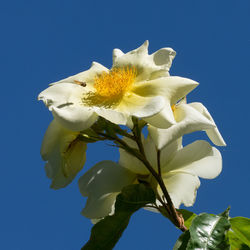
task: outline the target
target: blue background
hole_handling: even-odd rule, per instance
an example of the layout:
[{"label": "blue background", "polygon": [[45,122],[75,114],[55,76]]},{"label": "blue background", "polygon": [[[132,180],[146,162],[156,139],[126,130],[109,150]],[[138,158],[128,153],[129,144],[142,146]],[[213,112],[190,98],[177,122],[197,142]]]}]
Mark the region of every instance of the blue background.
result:
[{"label": "blue background", "polygon": [[[64,0],[22,1],[12,0],[2,2],[0,10],[1,42],[0,68],[1,72],[1,169],[0,195],[1,199],[0,212],[1,219],[0,228],[0,249],[38,249],[65,250],[78,249],[88,240],[92,223],[79,214],[85,202],[79,193],[76,180],[66,189],[56,191],[49,189],[50,181],[46,178],[39,152],[43,135],[52,117],[42,103],[36,102],[37,95],[52,82],[87,69],[93,61],[97,61],[110,68],[112,61],[112,48],[119,48],[126,52],[136,48],[148,38],[151,52],[163,47],[171,47],[178,52],[170,74],[191,78],[201,83],[188,97],[188,101],[198,101],[203,103],[213,116],[228,146],[220,149],[223,157],[223,173],[214,180],[202,180],[195,205],[189,209],[197,213],[205,212],[218,213],[224,211],[231,204],[231,216],[249,216],[249,108],[250,0],[220,1],[183,0],[173,1],[160,0],[148,1],[96,1]],[[180,232],[160,215],[141,210],[132,217],[131,222],[115,249],[171,249]],[[103,144],[89,145],[85,170],[100,160],[109,159],[118,160],[118,153],[114,153],[114,149]],[[197,133],[186,137],[186,143],[197,138],[207,138],[202,133]]]}]

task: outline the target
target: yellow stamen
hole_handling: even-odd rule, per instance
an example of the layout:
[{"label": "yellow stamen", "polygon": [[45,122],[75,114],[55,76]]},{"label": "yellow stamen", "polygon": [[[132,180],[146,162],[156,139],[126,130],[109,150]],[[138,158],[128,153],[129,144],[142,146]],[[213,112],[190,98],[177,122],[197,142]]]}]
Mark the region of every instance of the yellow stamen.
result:
[{"label": "yellow stamen", "polygon": [[100,96],[110,98],[122,96],[123,94],[129,90],[134,81],[136,77],[136,69],[127,67],[125,68],[115,68],[113,69],[109,72],[104,72],[100,75],[95,78],[94,86],[96,90],[96,94]]},{"label": "yellow stamen", "polygon": [[131,87],[134,82],[137,75],[136,67],[124,67],[122,68],[115,68],[111,70],[107,73],[108,72],[103,72],[103,73],[95,77],[94,81],[94,85],[95,91],[93,92],[89,92],[88,95],[83,98],[83,102],[85,105],[94,106],[111,107],[118,104],[122,98],[125,93],[130,90]]},{"label": "yellow stamen", "polygon": [[176,105],[174,103],[171,107],[171,108],[173,112],[174,113],[176,109]]}]

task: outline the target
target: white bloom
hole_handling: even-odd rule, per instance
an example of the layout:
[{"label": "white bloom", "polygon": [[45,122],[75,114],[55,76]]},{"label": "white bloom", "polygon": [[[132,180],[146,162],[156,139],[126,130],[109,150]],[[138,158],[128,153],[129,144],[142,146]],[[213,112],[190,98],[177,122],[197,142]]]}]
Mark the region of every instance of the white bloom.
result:
[{"label": "white bloom", "polygon": [[[210,179],[214,178],[220,174],[222,167],[222,161],[220,153],[216,148],[212,147],[205,141],[197,141],[183,148],[181,144],[181,140],[177,140],[172,143],[161,151],[161,167],[162,177],[171,198],[177,209],[182,203],[186,206],[192,206],[195,201],[196,196],[196,192],[200,184],[199,177]],[[114,204],[116,196],[122,189],[126,185],[134,183],[139,179],[149,181],[154,187],[155,180],[143,164],[137,159],[122,149],[120,149],[120,159],[119,164],[110,161],[106,161],[99,163],[82,176],[79,181],[79,187],[82,195],[88,197],[86,205],[82,212],[83,215],[92,219],[97,219],[105,216],[112,212],[112,208]],[[146,155],[153,168],[157,171],[157,155],[156,148],[152,140],[149,137],[143,141]],[[127,143],[137,148],[133,141],[127,139]],[[158,192],[162,194],[160,188],[157,187]]]},{"label": "white bloom", "polygon": [[165,115],[161,120],[161,127],[166,128],[174,122],[171,106],[186,95],[198,85],[198,83],[189,79],[179,77],[169,76],[168,72],[175,54],[173,50],[169,48],[163,48],[150,55],[148,53],[148,42],[146,41],[142,46],[125,54],[121,50],[115,49],[113,53],[113,65],[111,71],[97,63],[93,63],[90,69],[81,73],[59,81],[40,93],[38,99],[43,100],[52,112],[55,119],[68,129],[76,131],[80,131],[89,128],[95,121],[99,115],[116,124],[132,126],[131,116],[142,118],[146,118],[154,116],[163,110]]},{"label": "white bloom", "polygon": [[92,219],[96,219],[101,218],[107,215],[112,211],[112,207],[116,198],[117,194],[121,191],[123,187],[128,185],[134,182],[136,178],[135,174],[117,164],[117,163],[110,161],[103,161],[98,163],[83,175],[79,180],[79,188],[82,195],[88,197],[88,199],[84,209],[82,210],[82,214],[87,217]]},{"label": "white bloom", "polygon": [[181,101],[181,102],[177,104],[172,106],[173,114],[174,118],[176,122],[175,124],[166,129],[160,129],[149,125],[148,129],[150,135],[159,149],[163,148],[184,135],[196,131],[200,131],[204,130],[213,143],[218,146],[225,146],[226,144],[221,135],[212,117],[204,105],[200,103],[192,103],[186,104],[185,101]]},{"label": "white bloom", "polygon": [[86,143],[78,139],[77,138],[80,133],[70,131],[64,128],[54,119],[50,124],[44,136],[41,148],[41,155],[44,161],[47,161],[45,168],[48,178],[52,179],[51,188],[58,189],[67,186],[74,178],[77,174],[82,168],[85,162],[86,158],[86,150],[87,146]]}]

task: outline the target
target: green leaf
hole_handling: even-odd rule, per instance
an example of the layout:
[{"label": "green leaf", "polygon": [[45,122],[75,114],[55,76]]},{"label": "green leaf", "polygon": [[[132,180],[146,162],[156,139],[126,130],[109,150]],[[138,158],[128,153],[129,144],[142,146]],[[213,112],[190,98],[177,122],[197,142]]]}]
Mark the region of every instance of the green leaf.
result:
[{"label": "green leaf", "polygon": [[189,230],[187,231],[182,234],[181,235],[178,239],[173,248],[173,250],[186,250],[187,248],[188,243],[190,239],[190,234]]},{"label": "green leaf", "polygon": [[230,231],[228,231],[227,236],[229,240],[230,246],[230,250],[250,250],[250,248],[245,244],[243,243],[245,242],[241,241],[235,233],[236,232]]},{"label": "green leaf", "polygon": [[229,223],[228,219],[223,216],[215,215],[211,215],[206,213],[202,213],[194,218],[190,227],[190,235],[191,237],[187,246],[187,249],[229,249],[229,245],[225,236],[230,227],[230,223]]},{"label": "green leaf", "polygon": [[183,209],[177,209],[177,211],[181,213],[184,219],[184,225],[189,229],[191,225],[192,221],[197,215],[194,213],[190,211]]},{"label": "green leaf", "polygon": [[234,217],[236,218],[232,218],[229,220],[231,224],[232,229],[240,240],[250,247],[250,220],[249,218],[241,217]]},{"label": "green leaf", "polygon": [[224,217],[227,219],[229,219],[229,217],[230,205],[225,211],[218,215]]},{"label": "green leaf", "polygon": [[153,189],[143,184],[134,184],[125,187],[119,195],[117,196],[115,206],[115,211],[114,215],[105,217],[105,218],[94,225],[91,231],[91,235],[89,240],[86,244],[82,249],[85,250],[108,250],[113,248],[118,241],[121,236],[123,232],[126,228],[133,213],[144,206],[149,203],[154,203],[156,198]]}]

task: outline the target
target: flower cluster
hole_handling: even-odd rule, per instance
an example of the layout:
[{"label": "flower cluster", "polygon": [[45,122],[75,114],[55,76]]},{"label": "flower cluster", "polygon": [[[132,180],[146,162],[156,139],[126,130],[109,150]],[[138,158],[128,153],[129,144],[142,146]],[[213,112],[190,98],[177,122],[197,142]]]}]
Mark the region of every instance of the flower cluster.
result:
[{"label": "flower cluster", "polygon": [[[58,189],[66,186],[74,179],[85,163],[87,144],[102,140],[111,140],[119,147],[120,159],[118,163],[106,160],[96,164],[79,179],[79,186],[81,194],[88,198],[82,214],[87,217],[94,220],[102,218],[112,213],[117,195],[126,185],[143,182],[152,187],[157,195],[157,202],[153,205],[156,210],[163,204],[167,203],[162,185],[166,187],[175,208],[177,208],[182,204],[189,206],[193,205],[200,182],[199,177],[210,179],[214,178],[220,174],[222,167],[222,159],[219,151],[207,142],[202,140],[196,141],[183,147],[182,142],[183,135],[198,131],[205,131],[212,143],[218,146],[225,146],[225,142],[219,132],[213,119],[206,108],[199,102],[187,103],[186,98],[187,94],[197,87],[198,83],[186,78],[175,76],[170,76],[169,71],[176,52],[170,48],[163,48],[152,54],[148,54],[148,41],[133,51],[125,53],[118,49],[113,50],[113,64],[111,70],[94,61],[90,69],[52,84],[45,90],[40,93],[38,99],[43,101],[53,115],[54,119],[49,126],[44,137],[41,149],[42,158],[47,162],[45,168],[47,175],[52,181],[51,188]],[[142,132],[142,128],[147,128],[148,134],[146,138]],[[127,129],[122,129],[121,125],[126,125]],[[159,184],[159,178],[163,184]]]}]

